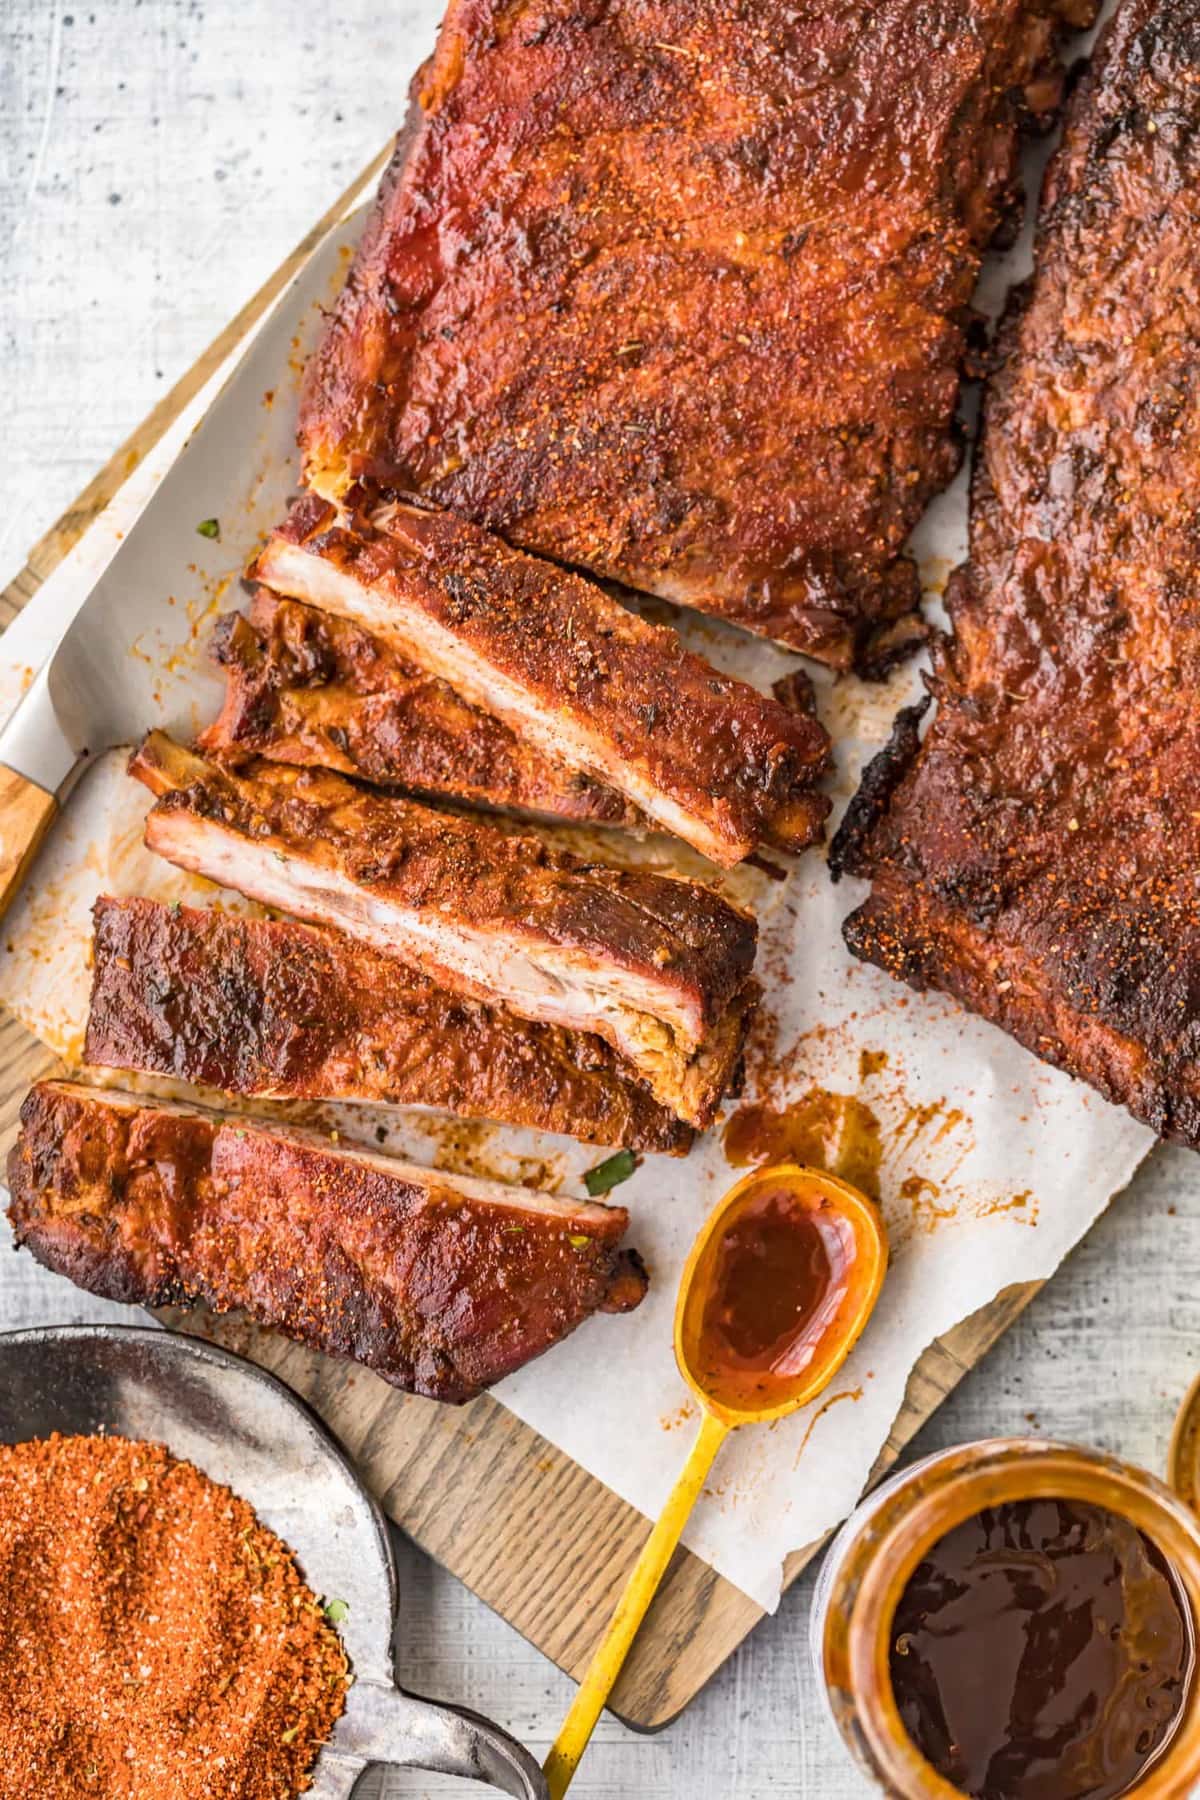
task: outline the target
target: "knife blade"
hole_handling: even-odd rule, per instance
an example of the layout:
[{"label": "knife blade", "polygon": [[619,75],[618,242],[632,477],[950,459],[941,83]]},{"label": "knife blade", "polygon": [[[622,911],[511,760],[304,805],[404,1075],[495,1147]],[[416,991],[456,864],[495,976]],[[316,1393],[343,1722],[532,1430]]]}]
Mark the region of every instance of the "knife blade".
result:
[{"label": "knife blade", "polygon": [[[278,300],[212,379],[207,409],[90,587],[82,564],[74,579],[49,578],[56,591],[39,593],[4,635],[4,658],[37,665],[35,677],[0,733],[0,917],[6,912],[77,775],[103,752],[135,741],[154,726],[189,739],[220,704],[221,684],[206,660],[208,628],[224,597],[256,550],[263,530],[282,514],[295,483],[294,404],[280,373],[299,366],[344,275],[346,253],[362,226],[362,206],[346,215],[344,195],[334,221]],[[58,636],[48,654],[45,650],[46,606],[52,606]],[[377,173],[378,159],[353,186],[356,197]],[[216,520],[218,536],[197,535],[200,524]],[[91,531],[115,530],[107,512]]]}]

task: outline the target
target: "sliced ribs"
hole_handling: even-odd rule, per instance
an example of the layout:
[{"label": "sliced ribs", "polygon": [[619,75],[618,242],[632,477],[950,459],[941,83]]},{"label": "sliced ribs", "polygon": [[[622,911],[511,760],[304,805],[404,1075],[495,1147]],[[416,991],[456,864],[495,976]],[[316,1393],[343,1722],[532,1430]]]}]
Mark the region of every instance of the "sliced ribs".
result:
[{"label": "sliced ribs", "polygon": [[859,0],[612,0],[452,0],[340,299],[306,375],[301,422],[309,483],[332,497],[363,476],[424,497],[539,553],[730,619],[837,666],[871,667],[917,636],[918,578],[902,546],[931,496],[947,484],[959,461],[953,420],[981,251],[1012,212],[1020,125],[1055,109],[1062,75],[1053,51],[1060,23],[1088,24],[1096,0],[900,0],[864,7]]},{"label": "sliced ribs", "polygon": [[693,1125],[709,1122],[744,1035],[756,941],[756,922],[701,884],[654,873],[590,864],[476,818],[442,813],[405,799],[359,790],[337,775],[262,762],[243,772],[222,769],[153,732],[130,762],[131,771],[160,798],[146,820],[146,845],[174,863],[310,922],[337,926],[385,953],[412,963],[449,988],[486,1001],[500,1001],[524,1018],[598,1034],[633,1065],[659,1100]]},{"label": "sliced ribs", "polygon": [[936,666],[937,711],[923,740],[910,714],[868,777],[837,846],[842,865],[872,880],[872,894],[847,923],[850,948],[915,985],[941,988],[1168,1135],[1200,1148],[1200,109],[1200,0],[1124,0],[1071,103],[1064,141],[1046,179],[1032,283],[1011,307],[989,396],[972,500],[970,561],[956,576],[949,599],[954,635]]},{"label": "sliced ribs", "polygon": [[339,616],[259,590],[247,614],[228,614],[219,622],[213,651],[228,680],[221,714],[199,739],[201,749],[224,760],[245,761],[255,754],[303,766],[324,767],[386,787],[524,815],[600,825],[637,825],[638,811],[616,791],[543,755],[501,720],[467,703],[445,682],[400,657],[381,640]]},{"label": "sliced ribs", "polygon": [[648,1151],[686,1151],[692,1132],[656,1100],[609,1046],[593,1035],[521,1020],[504,1009],[449,992],[418,971],[343,934],[291,921],[255,920],[149,900],[100,898],[94,909],[94,976],[84,1055],[88,1064],[167,1076],[246,1097],[320,1099],[425,1106]]},{"label": "sliced ribs", "polygon": [[830,801],[812,785],[827,766],[830,741],[812,711],[792,711],[685,649],[675,631],[637,616],[594,583],[521,553],[467,521],[397,502],[363,503],[345,517],[312,496],[299,501],[284,526],[272,535],[254,570],[276,592],[340,615],[382,639],[400,656],[450,683],[467,701],[505,721],[523,743],[619,792],[648,819],[727,867],[750,855],[761,842],[798,851],[819,837]]},{"label": "sliced ribs", "polygon": [[22,1107],[20,1133],[8,1159],[9,1213],[16,1237],[42,1263],[91,1292],[131,1305],[205,1304],[219,1312],[235,1310],[314,1348],[363,1363],[397,1386],[439,1400],[464,1402],[565,1338],[593,1312],[633,1309],[643,1297],[647,1280],[635,1253],[617,1248],[629,1221],[624,1208],[568,1201],[500,1183],[447,1175],[330,1143],[313,1133],[278,1128],[61,1082],[35,1085]]}]

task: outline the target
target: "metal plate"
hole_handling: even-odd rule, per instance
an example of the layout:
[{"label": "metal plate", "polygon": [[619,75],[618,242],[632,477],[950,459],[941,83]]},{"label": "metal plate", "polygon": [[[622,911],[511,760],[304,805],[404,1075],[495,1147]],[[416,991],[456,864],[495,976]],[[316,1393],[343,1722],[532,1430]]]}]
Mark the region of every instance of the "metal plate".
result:
[{"label": "metal plate", "polygon": [[441,1769],[495,1784],[525,1800],[537,1800],[545,1791],[538,1765],[515,1741],[478,1716],[402,1694],[393,1683],[392,1648],[398,1601],[396,1570],[383,1514],[366,1492],[342,1449],[304,1404],[273,1376],[219,1347],[148,1328],[78,1326],[0,1334],[0,1442],[13,1443],[53,1433],[90,1435],[102,1432],[161,1443],[240,1495],[294,1551],[307,1583],[318,1595],[343,1600],[348,1610],[339,1626],[356,1677],[331,1744],[317,1760],[313,1800],[346,1800],[364,1768],[374,1761]]},{"label": "metal plate", "polygon": [[342,1449],[304,1404],[273,1376],[222,1349],[154,1329],[80,1326],[0,1335],[0,1441],[11,1443],[45,1435],[107,1433],[160,1442],[218,1482],[232,1487],[295,1552],[304,1578],[317,1595],[343,1598],[350,1610],[339,1628],[358,1677],[390,1683],[398,1583],[384,1516],[361,1485]]}]

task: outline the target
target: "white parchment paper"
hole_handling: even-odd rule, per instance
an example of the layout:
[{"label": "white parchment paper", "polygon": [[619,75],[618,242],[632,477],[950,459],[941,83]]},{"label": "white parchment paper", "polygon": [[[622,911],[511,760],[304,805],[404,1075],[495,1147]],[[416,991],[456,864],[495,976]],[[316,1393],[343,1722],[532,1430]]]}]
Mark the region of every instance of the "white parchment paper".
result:
[{"label": "white parchment paper", "polygon": [[[844,952],[839,923],[862,894],[856,882],[833,887],[817,850],[782,883],[741,871],[720,884],[760,912],[766,1007],[751,1050],[748,1090],[738,1108],[759,1105],[777,1132],[804,1125],[803,1151],[836,1167],[850,1154],[876,1185],[891,1234],[892,1261],[875,1319],[829,1393],[793,1420],[740,1434],[724,1449],[685,1541],[765,1608],[777,1604],[783,1556],[815,1539],[853,1506],[898,1411],[911,1367],[932,1339],[1012,1283],[1048,1276],[1155,1141],[1147,1130],[940,997],[913,995]],[[128,731],[162,723],[183,733],[211,714],[216,690],[202,653],[214,616],[237,601],[240,569],[295,487],[294,394],[297,372],[362,219],[356,215],[320,249],[235,369],[223,371],[0,643],[0,717],[11,711],[80,598],[100,579],[122,621],[132,595],[145,617],[130,646]],[[671,1357],[671,1324],[678,1270],[705,1214],[734,1176],[717,1130],[684,1161],[650,1157],[614,1196],[632,1212],[630,1237],[652,1268],[651,1294],[633,1316],[592,1320],[569,1341],[501,1386],[501,1400],[644,1514],[657,1512],[681,1464],[696,1418]],[[86,1013],[91,903],[99,892],[236,899],[167,867],[140,846],[147,794],[124,775],[121,754],[101,756],[78,787],[6,923],[0,959],[0,999],[56,1049],[77,1057]],[[383,1121],[391,1148],[412,1158],[575,1190],[598,1152],[534,1134],[349,1108],[336,1110],[341,1129],[370,1138]],[[881,689],[850,680],[820,684],[821,713],[838,741],[838,808],[919,677],[909,669]],[[687,621],[685,635],[713,659],[763,686],[798,661],[706,621]],[[922,525],[917,548],[934,591],[963,550],[965,507],[961,480]],[[708,874],[699,860],[655,839],[633,854]],[[220,541],[198,536],[197,522],[218,517]],[[1012,259],[990,277],[993,292],[1016,265]]]}]

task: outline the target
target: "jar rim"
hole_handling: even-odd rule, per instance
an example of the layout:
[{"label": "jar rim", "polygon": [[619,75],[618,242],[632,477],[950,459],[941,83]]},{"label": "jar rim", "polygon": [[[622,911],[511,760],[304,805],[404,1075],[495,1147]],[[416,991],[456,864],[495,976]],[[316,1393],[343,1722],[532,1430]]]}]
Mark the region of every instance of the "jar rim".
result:
[{"label": "jar rim", "polygon": [[945,1780],[922,1755],[901,1720],[890,1677],[891,1628],[901,1595],[922,1556],[947,1533],[987,1507],[1005,1501],[1043,1497],[1071,1499],[1103,1507],[1128,1519],[1155,1544],[1175,1574],[1187,1602],[1192,1640],[1192,1671],[1187,1693],[1171,1738],[1128,1794],[1138,1800],[1172,1800],[1189,1792],[1200,1776],[1200,1667],[1196,1664],[1200,1630],[1200,1520],[1157,1478],[1098,1450],[1049,1440],[1013,1438],[988,1440],[935,1454],[900,1475],[865,1521],[858,1539],[849,1542],[834,1574],[822,1636],[822,1661],[831,1705],[839,1728],[898,1800],[963,1800],[962,1791]]}]

